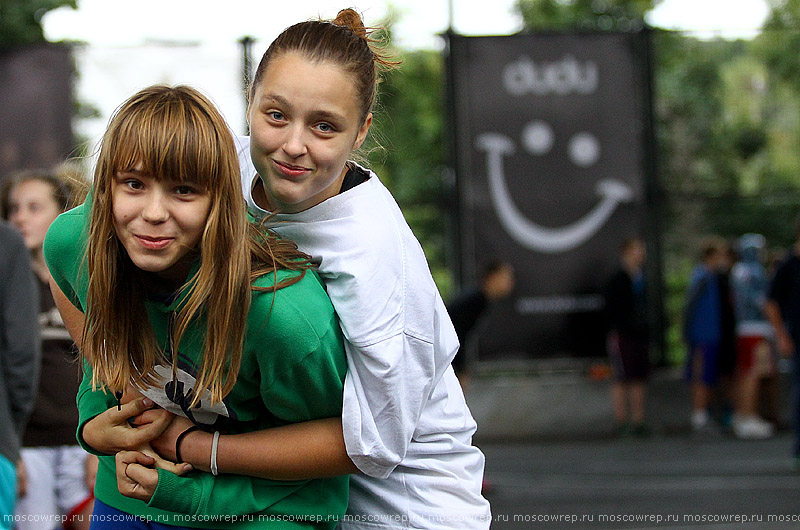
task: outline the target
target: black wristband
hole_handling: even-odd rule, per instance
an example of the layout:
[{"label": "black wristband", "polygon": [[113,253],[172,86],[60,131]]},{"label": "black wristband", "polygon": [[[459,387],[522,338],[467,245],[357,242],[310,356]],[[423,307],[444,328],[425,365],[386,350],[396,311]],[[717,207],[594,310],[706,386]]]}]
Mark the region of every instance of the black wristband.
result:
[{"label": "black wristband", "polygon": [[198,427],[193,425],[181,433],[177,438],[175,444],[176,463],[180,463],[183,462],[180,451],[180,445],[185,436],[194,431],[198,430]]}]

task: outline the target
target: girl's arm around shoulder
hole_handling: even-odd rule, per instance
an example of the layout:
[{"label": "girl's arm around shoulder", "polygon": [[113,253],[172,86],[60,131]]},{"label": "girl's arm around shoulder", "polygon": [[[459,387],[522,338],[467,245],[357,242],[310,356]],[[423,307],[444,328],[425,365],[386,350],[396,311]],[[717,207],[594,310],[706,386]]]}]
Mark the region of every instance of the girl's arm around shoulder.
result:
[{"label": "girl's arm around shoulder", "polygon": [[[246,475],[281,481],[294,481],[337,476],[359,472],[347,455],[343,439],[341,417],[332,417],[323,419],[307,421],[254,432],[231,435],[221,435],[218,440],[217,465],[220,473]],[[181,443],[181,457],[196,469],[209,472],[213,434],[201,431],[194,431],[184,437]]]}]

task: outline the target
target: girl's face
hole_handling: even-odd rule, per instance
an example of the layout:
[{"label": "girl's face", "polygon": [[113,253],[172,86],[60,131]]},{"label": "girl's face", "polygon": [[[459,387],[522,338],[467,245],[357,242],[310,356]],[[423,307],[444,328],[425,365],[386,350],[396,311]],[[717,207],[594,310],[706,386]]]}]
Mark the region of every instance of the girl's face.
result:
[{"label": "girl's face", "polygon": [[112,183],[112,212],[116,234],[133,262],[139,269],[154,273],[163,278],[183,283],[192,264],[187,255],[199,246],[211,206],[210,195],[206,189],[194,184],[158,179],[144,173],[138,165],[130,170],[118,172]]},{"label": "girl's face", "polygon": [[312,62],[298,53],[288,52],[272,59],[255,91],[249,114],[251,133],[251,154],[253,162],[263,181],[270,208],[285,213],[296,213],[307,209],[339,193],[346,170],[345,164],[351,152],[363,143],[372,121],[371,113],[362,123],[360,116],[359,102],[350,75],[333,62]]},{"label": "girl's face", "polygon": [[41,249],[47,231],[50,225],[61,212],[60,206],[53,195],[53,187],[48,183],[38,179],[31,179],[18,184],[11,190],[9,205],[9,220],[20,231],[29,250],[37,251]]}]

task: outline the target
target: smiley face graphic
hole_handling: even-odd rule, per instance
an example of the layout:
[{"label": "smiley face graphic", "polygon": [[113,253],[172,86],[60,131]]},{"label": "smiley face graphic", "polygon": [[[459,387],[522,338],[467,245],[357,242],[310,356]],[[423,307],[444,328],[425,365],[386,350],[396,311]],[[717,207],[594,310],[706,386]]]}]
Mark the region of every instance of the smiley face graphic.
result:
[{"label": "smiley face graphic", "polygon": [[[621,180],[607,178],[597,181],[595,188],[600,200],[586,215],[564,226],[558,227],[546,227],[536,223],[525,216],[514,203],[506,183],[504,158],[516,153],[517,147],[513,140],[506,135],[495,132],[485,132],[476,137],[475,148],[485,153],[489,188],[492,202],[501,224],[507,233],[519,244],[531,250],[549,254],[565,252],[578,247],[593,237],[605,224],[620,204],[634,199],[634,193],[630,186]],[[579,169],[589,169],[599,161],[602,155],[600,142],[592,133],[581,131],[571,136],[567,144],[567,156],[572,165]],[[537,157],[549,154],[556,144],[553,128],[544,120],[533,120],[526,124],[522,131],[521,144],[530,156]]]}]

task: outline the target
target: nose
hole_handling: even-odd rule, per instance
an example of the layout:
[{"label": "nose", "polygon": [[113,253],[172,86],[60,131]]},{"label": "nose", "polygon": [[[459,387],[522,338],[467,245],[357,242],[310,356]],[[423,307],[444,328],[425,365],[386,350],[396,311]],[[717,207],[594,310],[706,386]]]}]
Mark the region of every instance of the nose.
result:
[{"label": "nose", "polygon": [[165,222],[169,217],[169,210],[166,204],[166,198],[161,192],[153,192],[148,198],[142,209],[141,215],[144,220],[150,223],[156,224]]},{"label": "nose", "polygon": [[305,127],[298,124],[298,126],[294,126],[289,129],[282,148],[285,153],[291,158],[295,159],[307,153],[307,147],[305,139]]}]

